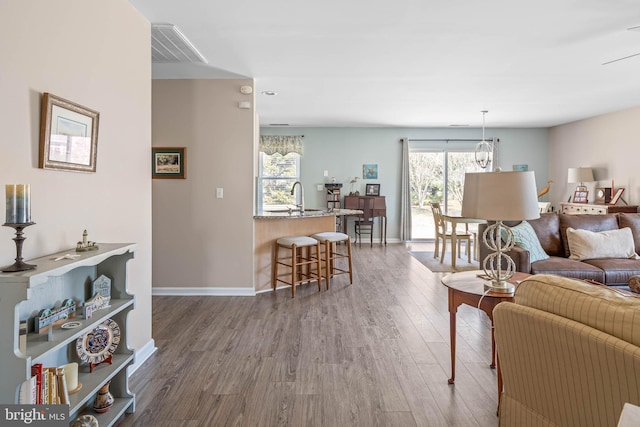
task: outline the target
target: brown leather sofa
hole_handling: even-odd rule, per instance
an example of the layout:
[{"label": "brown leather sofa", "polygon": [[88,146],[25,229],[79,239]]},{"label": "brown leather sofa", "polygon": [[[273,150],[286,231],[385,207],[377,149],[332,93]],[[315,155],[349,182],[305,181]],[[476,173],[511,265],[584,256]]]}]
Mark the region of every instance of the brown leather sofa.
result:
[{"label": "brown leather sofa", "polygon": [[[545,213],[538,219],[528,221],[537,235],[542,247],[550,258],[531,263],[528,251],[515,247],[507,253],[514,259],[517,271],[533,274],[554,274],[562,276],[595,281],[611,286],[626,287],[631,276],[640,275],[640,259],[614,258],[585,260],[581,261],[569,259],[569,249],[566,232],[567,228],[582,229],[597,232],[627,227],[631,228],[634,240],[636,253],[640,255],[640,214],[634,213],[623,213],[600,215],[574,215],[550,213]],[[484,259],[490,252],[483,242],[479,246],[481,268]],[[482,223],[479,227],[479,237],[483,232],[487,225]],[[516,225],[520,222],[504,222],[509,226]]]}]

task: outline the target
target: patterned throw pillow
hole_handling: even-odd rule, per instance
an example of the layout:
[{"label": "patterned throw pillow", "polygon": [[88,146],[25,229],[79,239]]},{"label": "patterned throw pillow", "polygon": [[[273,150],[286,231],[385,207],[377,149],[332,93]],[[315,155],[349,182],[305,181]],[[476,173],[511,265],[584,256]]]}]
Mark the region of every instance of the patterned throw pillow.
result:
[{"label": "patterned throw pillow", "polygon": [[[527,221],[522,221],[521,223],[510,228],[514,235],[515,245],[529,252],[530,256],[530,263],[536,262],[536,261],[548,259],[549,257],[542,247],[538,238],[534,230]],[[502,229],[502,238],[506,239],[506,231]]]}]

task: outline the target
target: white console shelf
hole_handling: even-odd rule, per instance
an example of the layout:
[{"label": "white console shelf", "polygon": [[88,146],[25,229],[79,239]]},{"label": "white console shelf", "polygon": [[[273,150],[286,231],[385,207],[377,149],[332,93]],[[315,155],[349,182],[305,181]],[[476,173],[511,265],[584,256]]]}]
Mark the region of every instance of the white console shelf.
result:
[{"label": "white console shelf", "polygon": [[[134,351],[129,348],[127,328],[128,315],[135,305],[134,296],[127,292],[127,262],[132,259],[136,248],[136,244],[99,244],[99,250],[76,253],[74,249],[31,260],[27,263],[37,265],[37,269],[13,273],[0,273],[0,379],[0,404],[17,404],[20,385],[31,376],[31,365],[40,362],[46,367],[55,367],[71,362],[78,362],[80,390],[70,396],[70,422],[80,414],[87,413],[96,416],[101,427],[113,425],[124,412],[135,412],[135,396],[129,391],[127,369],[134,361]],[[75,350],[76,340],[107,319],[113,319],[118,325],[121,333],[120,342],[113,356],[112,364],[100,364],[89,374],[89,367],[81,362]],[[73,329],[54,328],[52,334],[38,334],[33,332],[33,319],[39,310],[59,305],[67,298],[73,298],[77,304],[76,317],[70,320],[80,321],[80,326]],[[92,317],[87,320],[82,317],[82,303],[90,297],[93,280],[104,274],[111,279],[111,306],[94,312]],[[107,381],[111,381],[110,390],[115,399],[113,407],[103,415],[93,412],[92,405],[97,392]],[[19,345],[19,323],[29,319],[26,354],[21,353]],[[66,254],[81,255],[77,259],[53,260]]]}]

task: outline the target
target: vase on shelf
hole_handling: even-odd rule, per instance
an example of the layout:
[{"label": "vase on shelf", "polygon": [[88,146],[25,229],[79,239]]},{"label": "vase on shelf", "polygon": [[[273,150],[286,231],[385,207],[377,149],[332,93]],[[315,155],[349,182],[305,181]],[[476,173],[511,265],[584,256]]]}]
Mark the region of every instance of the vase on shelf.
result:
[{"label": "vase on shelf", "polygon": [[104,413],[109,411],[113,405],[114,401],[114,396],[109,392],[110,381],[109,381],[99,389],[96,397],[93,404],[93,408],[95,412],[100,413]]}]

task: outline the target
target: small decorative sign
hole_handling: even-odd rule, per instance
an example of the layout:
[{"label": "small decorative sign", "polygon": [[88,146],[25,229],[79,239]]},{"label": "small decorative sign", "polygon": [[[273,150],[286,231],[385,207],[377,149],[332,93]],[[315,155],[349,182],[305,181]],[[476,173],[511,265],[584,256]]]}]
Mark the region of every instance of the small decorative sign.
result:
[{"label": "small decorative sign", "polygon": [[63,302],[62,307],[56,308],[42,309],[34,319],[34,329],[37,333],[42,334],[46,332],[52,327],[65,322],[67,319],[75,317],[76,309],[76,302],[72,299],[68,299]]}]

